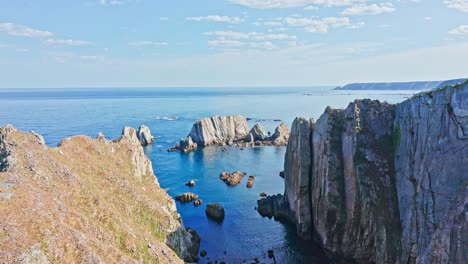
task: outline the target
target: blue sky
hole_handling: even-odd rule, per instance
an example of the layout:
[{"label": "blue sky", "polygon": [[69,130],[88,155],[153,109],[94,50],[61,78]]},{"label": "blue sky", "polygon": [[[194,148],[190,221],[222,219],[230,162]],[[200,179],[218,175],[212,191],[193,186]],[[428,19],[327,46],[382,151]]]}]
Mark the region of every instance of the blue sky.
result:
[{"label": "blue sky", "polygon": [[468,0],[411,0],[389,1],[355,0],[141,0],[76,0],[72,1],[32,0],[0,1],[0,88],[27,87],[112,87],[201,86],[299,86],[340,85],[351,82],[432,80],[468,77]]}]

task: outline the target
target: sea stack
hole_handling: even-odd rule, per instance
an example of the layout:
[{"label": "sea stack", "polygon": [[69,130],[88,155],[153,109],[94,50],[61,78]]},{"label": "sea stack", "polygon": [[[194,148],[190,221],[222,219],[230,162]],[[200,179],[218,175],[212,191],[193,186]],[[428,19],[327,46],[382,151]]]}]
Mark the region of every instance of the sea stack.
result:
[{"label": "sea stack", "polygon": [[154,142],[154,138],[151,134],[150,128],[144,125],[142,125],[138,128],[137,133],[137,137],[142,145],[145,146],[153,143]]}]

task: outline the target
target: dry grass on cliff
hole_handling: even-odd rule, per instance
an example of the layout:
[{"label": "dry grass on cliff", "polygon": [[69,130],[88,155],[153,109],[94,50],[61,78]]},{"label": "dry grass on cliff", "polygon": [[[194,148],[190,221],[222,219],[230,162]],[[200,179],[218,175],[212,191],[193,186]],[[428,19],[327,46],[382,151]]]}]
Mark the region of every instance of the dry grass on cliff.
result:
[{"label": "dry grass on cliff", "polygon": [[103,262],[110,263],[181,263],[181,261],[164,242],[165,236],[177,228],[177,213],[173,212],[174,205],[172,200],[155,182],[155,177],[151,174],[139,178],[135,176],[131,156],[136,147],[128,142],[115,143],[100,141],[83,136],[74,137],[67,140],[58,148],[48,148],[38,142],[37,138],[30,134],[14,132],[8,139],[12,153],[16,160],[13,167],[7,172],[0,173],[0,243],[0,262],[77,263]]}]

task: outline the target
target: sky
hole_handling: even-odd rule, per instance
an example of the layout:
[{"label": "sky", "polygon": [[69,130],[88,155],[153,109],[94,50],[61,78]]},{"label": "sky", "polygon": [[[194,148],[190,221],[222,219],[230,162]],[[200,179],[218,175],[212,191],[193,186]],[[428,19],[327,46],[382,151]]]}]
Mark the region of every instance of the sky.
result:
[{"label": "sky", "polygon": [[354,82],[372,82],[434,80],[468,77],[468,0],[401,0],[393,1],[353,0],[93,0],[0,0],[0,88],[133,87],[222,87],[343,85]]}]

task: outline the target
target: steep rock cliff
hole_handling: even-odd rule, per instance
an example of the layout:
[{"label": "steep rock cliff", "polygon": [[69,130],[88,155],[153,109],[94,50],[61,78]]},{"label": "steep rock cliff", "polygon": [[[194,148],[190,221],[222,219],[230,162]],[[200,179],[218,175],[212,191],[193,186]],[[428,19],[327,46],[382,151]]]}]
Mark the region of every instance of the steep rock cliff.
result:
[{"label": "steep rock cliff", "polygon": [[51,148],[44,145],[43,140],[34,133],[21,133],[13,127],[8,125],[0,128],[0,151],[2,158],[0,177],[0,256],[0,262],[11,263],[46,263],[50,262],[65,263],[81,262],[86,263],[183,263],[182,259],[189,261],[197,260],[191,251],[194,238],[182,225],[173,200],[167,193],[158,186],[149,161],[136,137],[135,129],[125,128],[122,137],[115,141],[107,141],[102,134],[96,140],[85,136],[73,137],[63,140],[58,148]]},{"label": "steep rock cliff", "polygon": [[[468,83],[452,87],[448,87],[435,91],[419,95],[398,105],[396,110],[395,131],[397,142],[395,162],[398,196],[401,217],[402,235],[403,261],[415,259],[422,253],[429,244],[435,231],[442,227],[442,222],[446,216],[452,202],[468,183]],[[467,244],[465,238],[465,250]]]},{"label": "steep rock cliff", "polygon": [[438,90],[418,95],[396,106],[369,100],[357,100],[344,110],[328,108],[315,124],[307,125],[305,119],[295,119],[285,158],[285,198],[300,237],[308,239],[314,236],[330,254],[362,263],[463,263],[466,259],[468,234],[462,231],[466,230],[466,216],[468,209],[465,191],[468,181],[468,82],[454,87],[445,87]]}]

